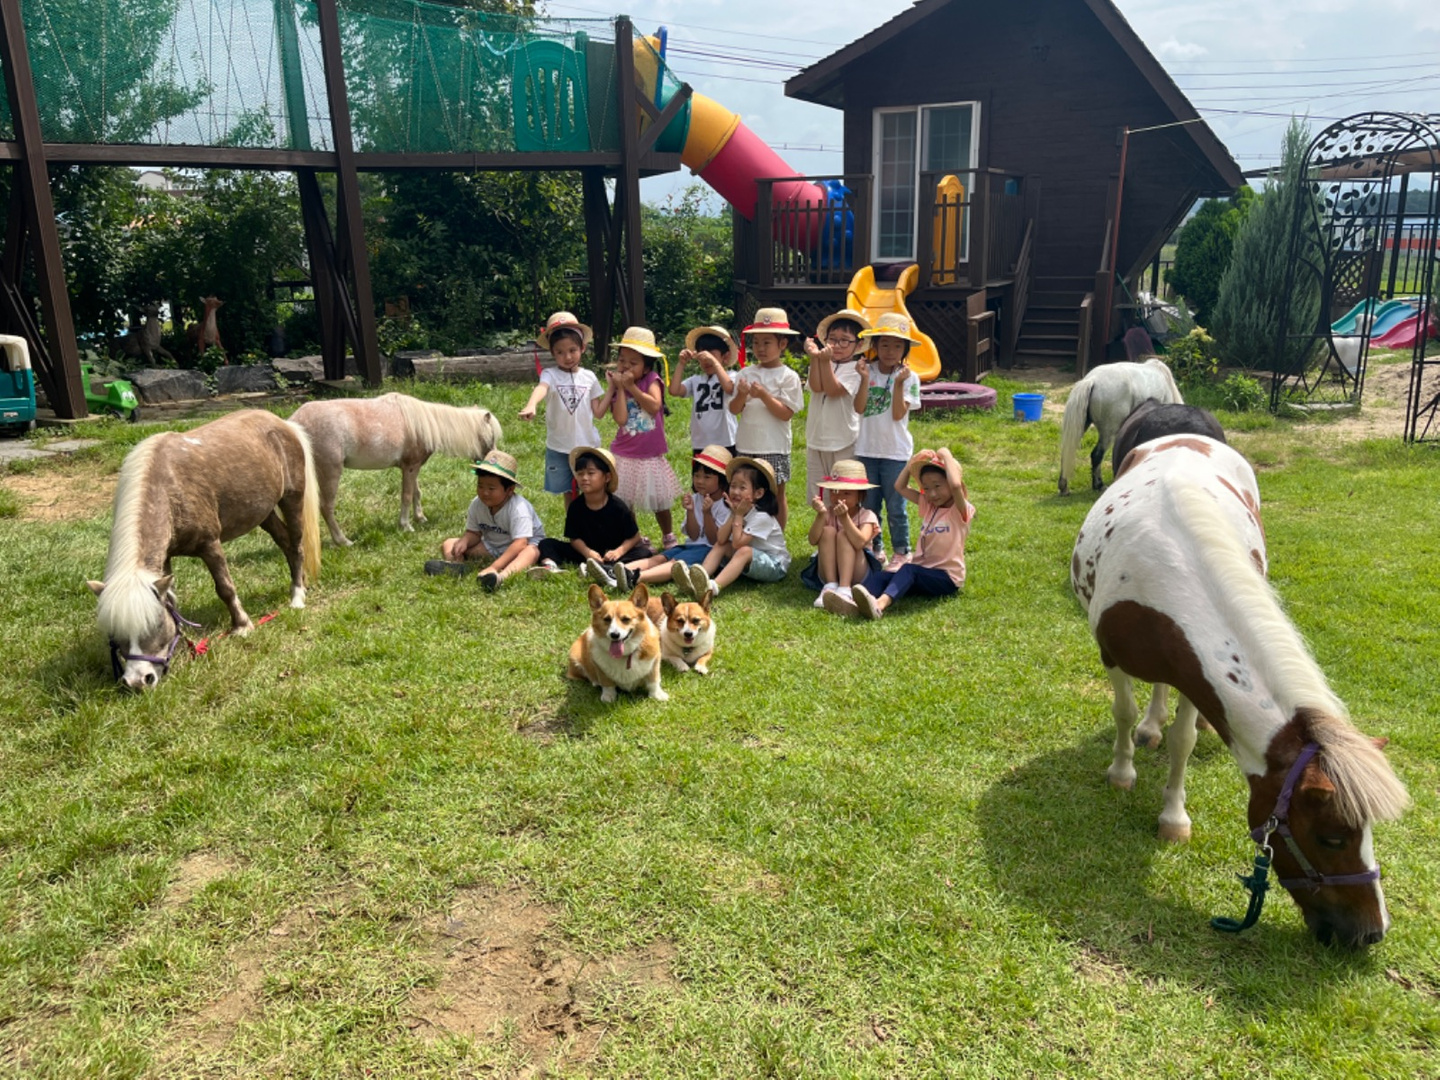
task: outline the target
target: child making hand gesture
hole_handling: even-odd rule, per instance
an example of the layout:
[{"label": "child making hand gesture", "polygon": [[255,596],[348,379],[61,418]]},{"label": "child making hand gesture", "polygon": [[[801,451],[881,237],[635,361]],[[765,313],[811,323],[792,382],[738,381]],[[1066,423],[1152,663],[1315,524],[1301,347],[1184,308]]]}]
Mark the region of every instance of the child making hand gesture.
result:
[{"label": "child making hand gesture", "polygon": [[652,511],[663,534],[663,547],[673,547],[679,542],[673,531],[673,504],[681,493],[679,483],[666,458],[668,448],[664,427],[664,384],[654,367],[664,354],[656,347],[654,333],[645,327],[629,327],[615,347],[619,350],[614,368],[607,369],[607,393],[605,400],[619,426],[610,448],[619,463],[619,495],[635,512]]},{"label": "child making hand gesture", "polygon": [[[728,408],[735,391],[735,379],[727,369],[735,363],[739,351],[727,330],[717,326],[704,326],[691,330],[670,377],[669,392],[678,397],[691,397],[693,401],[690,430],[693,451],[700,453],[705,446],[720,445],[733,453],[737,420]],[[699,373],[685,377],[685,364],[692,360],[699,366]]]},{"label": "child making hand gesture", "polygon": [[790,556],[785,544],[783,530],[776,519],[778,507],[775,491],[776,481],[768,462],[738,455],[728,465],[730,520],[720,532],[715,546],[703,562],[690,568],[690,581],[695,598],[702,601],[707,593],[717,593],[743,575],[761,582],[771,583],[783,580],[789,568]]},{"label": "child making hand gesture", "polygon": [[782,531],[788,518],[785,486],[791,474],[791,419],[803,406],[803,388],[798,374],[783,362],[791,338],[799,336],[799,332],[791,329],[786,312],[779,308],[761,308],[756,313],[754,323],[744,328],[742,335],[754,363],[739,372],[735,396],[728,408],[739,417],[735,438],[738,453],[765,462],[771,470],[769,492],[777,502],[775,514]]},{"label": "child making hand gesture", "polygon": [[732,456],[726,448],[712,444],[694,455],[692,470],[692,492],[681,496],[686,513],[684,527],[685,542],[648,558],[636,558],[626,563],[622,570],[625,575],[621,587],[627,591],[637,583],[652,584],[671,580],[687,593],[691,587],[689,567],[701,562],[709,555],[721,532],[729,524],[730,510],[725,501],[727,487],[726,470]]}]

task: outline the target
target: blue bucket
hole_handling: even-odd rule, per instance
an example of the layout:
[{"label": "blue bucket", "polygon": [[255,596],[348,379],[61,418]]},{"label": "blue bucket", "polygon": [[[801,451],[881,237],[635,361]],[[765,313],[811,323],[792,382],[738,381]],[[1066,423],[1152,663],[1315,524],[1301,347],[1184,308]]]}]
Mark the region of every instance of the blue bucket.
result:
[{"label": "blue bucket", "polygon": [[1015,393],[1013,397],[1014,409],[1014,416],[1017,421],[1026,422],[1041,420],[1043,404],[1046,396],[1042,393]]}]

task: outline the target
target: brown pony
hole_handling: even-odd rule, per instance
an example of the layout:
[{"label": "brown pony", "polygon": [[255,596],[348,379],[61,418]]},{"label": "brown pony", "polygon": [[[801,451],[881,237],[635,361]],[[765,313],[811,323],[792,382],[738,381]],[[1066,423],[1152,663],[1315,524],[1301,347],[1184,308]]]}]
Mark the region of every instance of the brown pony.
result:
[{"label": "brown pony", "polygon": [[291,572],[291,607],[303,609],[307,582],[318,577],[320,566],[318,491],[309,441],[304,431],[262,410],[241,410],[186,432],[162,432],[140,442],[123,461],[115,494],[112,531],[104,581],[87,582],[99,599],[98,622],[109,639],[114,674],[130,689],[153,688],[165,673],[182,638],[181,619],[172,586],[171,561],[176,555],[198,556],[210,570],[218,594],[230,610],[234,633],[244,635],[254,626],[238,599],[221,544],[261,526],[285,553]]},{"label": "brown pony", "polygon": [[415,521],[425,522],[418,484],[419,469],[437,451],[453,456],[482,459],[503,437],[500,423],[489,410],[477,407],[460,408],[423,401],[397,392],[368,399],[342,399],[306,402],[291,415],[291,422],[307,430],[313,447],[320,490],[320,507],[335,544],[350,545],[335,519],[334,507],[343,468],[370,470],[399,467],[402,471],[400,530],[414,531],[410,522],[412,505]]}]

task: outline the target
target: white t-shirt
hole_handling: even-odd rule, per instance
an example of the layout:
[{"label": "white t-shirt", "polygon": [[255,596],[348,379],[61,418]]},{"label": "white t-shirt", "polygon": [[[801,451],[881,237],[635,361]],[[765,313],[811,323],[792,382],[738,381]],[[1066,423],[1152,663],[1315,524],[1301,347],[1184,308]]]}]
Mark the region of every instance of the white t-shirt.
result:
[{"label": "white t-shirt", "polygon": [[713,375],[699,374],[684,378],[682,385],[692,400],[692,415],[690,425],[690,434],[693,448],[698,451],[709,445],[733,446],[738,418],[727,409],[734,395],[724,393],[719,378]]},{"label": "white t-shirt", "polygon": [[582,367],[570,372],[552,366],[541,371],[540,381],[548,386],[546,410],[547,435],[546,448],[567,454],[577,446],[601,446],[601,436],[595,421],[591,402],[604,394],[604,390],[594,372]]},{"label": "white t-shirt", "polygon": [[[764,402],[753,396],[748,398],[738,420],[734,445],[741,454],[789,453],[792,448],[791,427],[789,421],[783,421],[772,415]],[[765,387],[775,398],[798,413],[804,404],[802,383],[798,374],[783,363],[768,369],[757,364],[742,369],[737,376],[738,380],[754,381]]]},{"label": "white t-shirt", "polygon": [[[722,497],[717,499],[711,507],[711,514],[716,525],[717,535],[721,535],[731,517],[731,511],[729,506]],[[685,537],[685,542],[714,546],[706,536],[704,530],[704,515],[701,505],[701,499],[700,495],[695,495],[696,506],[695,511],[696,520],[700,527],[700,536],[691,539],[687,533]]]},{"label": "white t-shirt", "polygon": [[854,409],[854,398],[860,386],[860,376],[856,363],[849,362],[832,366],[836,379],[846,391],[845,395],[827,395],[811,390],[806,429],[807,448],[820,451],[834,451],[850,448],[856,441],[860,425],[860,417]]},{"label": "white t-shirt", "polygon": [[921,405],[919,380],[912,371],[902,385],[906,410],[902,420],[893,420],[892,389],[895,373],[887,375],[880,372],[878,363],[869,368],[869,389],[864,414],[861,419],[855,449],[856,456],[894,460],[909,460],[914,451],[913,438],[908,429],[909,413]]},{"label": "white t-shirt", "polygon": [[744,532],[752,538],[752,545],[756,550],[764,552],[776,560],[781,567],[788,571],[790,563],[790,554],[785,544],[784,532],[776,518],[753,507],[744,519]]},{"label": "white t-shirt", "polygon": [[473,499],[467,512],[465,531],[480,534],[487,551],[493,556],[499,556],[516,538],[527,538],[532,545],[537,545],[544,536],[543,525],[534,507],[522,496],[514,491],[494,514],[477,497]]}]

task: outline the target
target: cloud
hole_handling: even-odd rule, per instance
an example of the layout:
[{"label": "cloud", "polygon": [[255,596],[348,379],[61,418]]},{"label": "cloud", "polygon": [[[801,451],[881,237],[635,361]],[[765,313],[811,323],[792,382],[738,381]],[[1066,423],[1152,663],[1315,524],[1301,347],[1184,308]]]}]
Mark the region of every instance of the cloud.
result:
[{"label": "cloud", "polygon": [[1180,43],[1172,37],[1159,45],[1156,49],[1159,58],[1163,59],[1184,60],[1192,60],[1209,55],[1209,49],[1199,43],[1193,42]]}]

